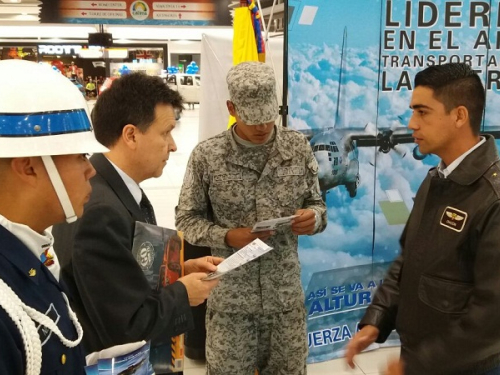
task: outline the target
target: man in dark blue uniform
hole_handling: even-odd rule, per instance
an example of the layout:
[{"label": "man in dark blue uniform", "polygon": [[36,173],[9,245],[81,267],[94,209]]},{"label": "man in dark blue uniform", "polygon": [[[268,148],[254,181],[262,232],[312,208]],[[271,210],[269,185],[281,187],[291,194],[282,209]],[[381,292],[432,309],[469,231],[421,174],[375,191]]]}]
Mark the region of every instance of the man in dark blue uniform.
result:
[{"label": "man in dark blue uniform", "polygon": [[95,140],[87,111],[86,103],[78,90],[67,78],[47,67],[26,61],[9,60],[0,62],[0,326],[0,374],[16,375],[61,374],[84,375],[84,357],[80,342],[84,333],[59,282],[59,263],[52,249],[53,237],[46,229],[63,220],[70,222],[82,215],[84,203],[89,199],[91,191],[89,180],[96,172],[86,157],[87,153],[106,152],[106,148]]}]

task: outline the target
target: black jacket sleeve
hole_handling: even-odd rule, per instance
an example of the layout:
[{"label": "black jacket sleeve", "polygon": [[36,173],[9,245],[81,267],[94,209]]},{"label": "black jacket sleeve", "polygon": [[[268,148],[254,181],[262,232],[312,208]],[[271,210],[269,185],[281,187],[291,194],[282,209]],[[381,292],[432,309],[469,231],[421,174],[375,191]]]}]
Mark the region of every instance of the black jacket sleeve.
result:
[{"label": "black jacket sleeve", "polygon": [[84,216],[78,221],[74,242],[74,247],[71,267],[77,289],[91,328],[96,337],[86,341],[91,347],[92,351],[119,344],[150,339],[161,342],[192,328],[192,316],[186,289],[180,281],[158,291],[151,289],[142,271],[131,252],[135,222],[109,204],[98,203],[86,207]]},{"label": "black jacket sleeve", "polygon": [[400,255],[391,265],[385,277],[382,285],[378,287],[372,302],[366,311],[364,316],[359,324],[360,328],[366,325],[372,325],[378,328],[380,332],[376,342],[380,343],[384,342],[390,334],[395,328],[395,323],[398,309],[399,299],[399,283],[400,275],[403,265],[403,255]]}]

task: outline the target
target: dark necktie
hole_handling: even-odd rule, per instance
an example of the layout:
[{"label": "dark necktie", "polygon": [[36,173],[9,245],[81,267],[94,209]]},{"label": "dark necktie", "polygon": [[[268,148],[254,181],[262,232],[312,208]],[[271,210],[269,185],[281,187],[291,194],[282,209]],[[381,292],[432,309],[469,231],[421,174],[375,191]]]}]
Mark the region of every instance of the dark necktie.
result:
[{"label": "dark necktie", "polygon": [[144,215],[146,222],[147,223],[156,225],[156,220],[153,208],[149,200],[143,190],[141,188],[142,196],[140,203],[140,208]]}]

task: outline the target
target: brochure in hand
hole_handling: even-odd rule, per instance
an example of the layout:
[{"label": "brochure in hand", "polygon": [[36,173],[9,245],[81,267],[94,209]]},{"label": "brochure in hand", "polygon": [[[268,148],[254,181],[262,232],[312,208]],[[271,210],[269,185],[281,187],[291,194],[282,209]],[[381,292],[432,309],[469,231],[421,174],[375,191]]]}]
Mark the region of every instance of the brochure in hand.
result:
[{"label": "brochure in hand", "polygon": [[[182,232],[157,226],[150,224],[140,222],[136,222],[132,253],[145,275],[152,289],[158,290],[175,282],[179,278],[183,276],[184,245]],[[183,370],[184,358],[183,335],[179,335],[171,338],[171,342],[163,345],[157,345],[153,342],[151,346],[150,358],[156,372],[167,373],[175,373]]]},{"label": "brochure in hand", "polygon": [[298,215],[293,215],[291,216],[271,219],[262,221],[255,224],[251,232],[254,233],[265,231],[270,231],[278,229],[279,227],[286,226],[291,226],[294,218],[298,217]]},{"label": "brochure in hand", "polygon": [[227,258],[221,263],[217,266],[217,270],[207,275],[203,280],[211,280],[219,277],[226,273],[251,261],[259,257],[272,250],[272,248],[259,239],[256,239],[250,243],[242,248],[238,251]]}]

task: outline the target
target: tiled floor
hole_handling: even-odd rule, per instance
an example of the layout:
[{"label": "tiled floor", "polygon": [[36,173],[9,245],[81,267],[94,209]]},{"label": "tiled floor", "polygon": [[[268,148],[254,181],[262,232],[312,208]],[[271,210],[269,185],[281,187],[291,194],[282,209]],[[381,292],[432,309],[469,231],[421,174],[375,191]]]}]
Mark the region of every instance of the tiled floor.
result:
[{"label": "tiled floor", "polygon": [[[199,109],[197,105],[194,110],[186,109],[173,132],[173,135],[177,145],[178,151],[170,154],[169,160],[163,174],[160,178],[148,180],[141,184],[155,208],[158,225],[171,228],[175,228],[174,209],[177,204],[179,193],[189,156],[192,150],[198,142],[198,117]],[[358,375],[362,374],[371,375],[380,374],[384,368],[388,358],[398,357],[399,348],[384,348],[359,355],[356,360],[357,368],[353,370],[349,370],[343,359],[308,365],[308,375]],[[186,359],[184,375],[205,375],[203,363]]]},{"label": "tiled floor", "polygon": [[[343,359],[336,360],[308,365],[308,375],[379,375],[383,374],[387,360],[395,358],[399,355],[399,348],[385,348],[361,354],[356,359],[357,368],[352,370],[348,368]],[[187,359],[185,364],[184,375],[205,375],[204,363],[200,361],[194,361]]]}]

